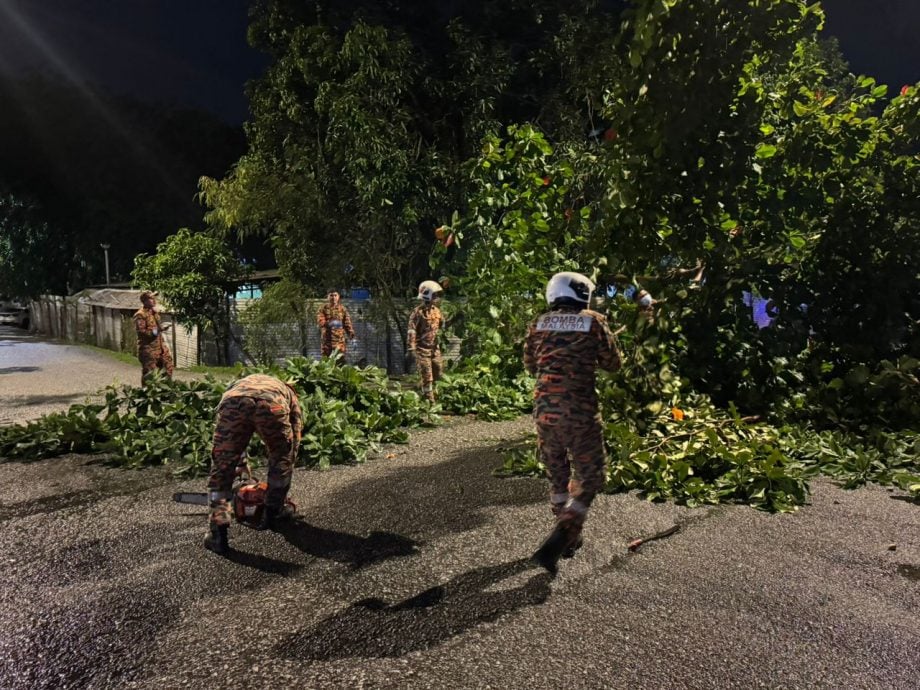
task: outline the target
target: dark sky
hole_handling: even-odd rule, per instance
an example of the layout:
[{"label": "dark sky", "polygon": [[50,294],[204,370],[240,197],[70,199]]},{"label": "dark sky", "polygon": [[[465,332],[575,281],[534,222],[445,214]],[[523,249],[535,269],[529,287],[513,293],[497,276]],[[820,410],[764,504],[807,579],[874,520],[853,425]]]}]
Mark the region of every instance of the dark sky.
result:
[{"label": "dark sky", "polygon": [[[248,116],[243,84],[261,72],[265,59],[246,44],[247,0],[0,0],[0,72],[19,74],[30,67],[51,68],[79,82],[89,81],[151,101],[168,101],[206,109],[237,125]],[[920,0],[823,0],[827,16],[826,32],[837,36],[852,71],[871,75],[892,87],[888,94],[893,95],[902,84],[920,81],[920,42],[915,35],[920,25]]]},{"label": "dark sky", "polygon": [[237,125],[248,116],[243,84],[260,73],[265,62],[260,54],[249,47],[246,41],[248,0],[0,0],[0,71],[17,74],[30,67],[51,68],[81,82],[88,81],[147,100],[172,102],[206,109]]}]

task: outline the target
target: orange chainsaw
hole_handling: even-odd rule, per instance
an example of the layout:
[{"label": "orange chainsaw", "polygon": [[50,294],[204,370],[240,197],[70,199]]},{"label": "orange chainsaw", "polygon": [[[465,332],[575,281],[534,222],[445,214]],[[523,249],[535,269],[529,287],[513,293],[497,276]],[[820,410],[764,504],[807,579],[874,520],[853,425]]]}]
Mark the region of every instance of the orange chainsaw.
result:
[{"label": "orange chainsaw", "polygon": [[[262,520],[268,488],[267,482],[259,480],[252,472],[247,459],[243,456],[235,472],[235,478],[231,492],[231,504],[233,516],[237,522],[252,527],[258,526]],[[173,495],[173,500],[179,503],[209,506],[210,502],[208,492],[178,492]],[[286,498],[284,503],[296,511],[297,506],[290,498]]]}]

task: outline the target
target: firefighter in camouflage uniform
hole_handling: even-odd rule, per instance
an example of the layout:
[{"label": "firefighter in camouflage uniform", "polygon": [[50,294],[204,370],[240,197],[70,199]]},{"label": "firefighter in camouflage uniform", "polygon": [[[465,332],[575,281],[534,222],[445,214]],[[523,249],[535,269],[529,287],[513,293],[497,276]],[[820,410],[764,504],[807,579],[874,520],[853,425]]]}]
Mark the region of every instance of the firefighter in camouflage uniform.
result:
[{"label": "firefighter in camouflage uniform", "polygon": [[443,294],[443,288],[436,281],[428,280],[420,284],[417,298],[423,302],[411,312],[408,322],[407,346],[410,356],[414,357],[420,380],[422,395],[431,402],[435,402],[434,383],[440,379],[443,368],[441,353],[437,339],[438,333],[444,325],[444,318],[438,305]]},{"label": "firefighter in camouflage uniform", "polygon": [[581,545],[581,530],[591,503],[605,483],[605,453],[601,420],[595,387],[597,367],[612,371],[620,367],[621,361],[615,337],[608,327],[604,316],[587,308],[595,285],[582,274],[566,272],[554,275],[547,285],[546,298],[551,310],[537,318],[529,327],[524,346],[524,366],[536,379],[534,398],[534,416],[538,439],[538,453],[547,470],[551,485],[550,504],[557,521],[554,530],[534,557],[553,574],[559,557],[571,557]]},{"label": "firefighter in camouflage uniform", "polygon": [[354,339],[355,333],[349,313],[345,306],[340,303],[340,294],[334,290],[330,290],[327,296],[328,302],[321,307],[317,316],[317,320],[321,333],[321,351],[323,357],[329,357],[335,349],[344,357],[347,349],[346,339]]},{"label": "firefighter in camouflage uniform", "polygon": [[141,386],[145,385],[151,373],[158,368],[169,378],[173,378],[174,364],[170,351],[163,339],[163,333],[170,328],[170,324],[163,326],[157,309],[156,293],[145,289],[140,295],[140,299],[143,306],[133,316],[137,339],[137,354],[142,366],[142,373]]},{"label": "firefighter in camouflage uniform", "polygon": [[211,508],[209,520],[209,534],[204,547],[221,554],[229,550],[227,533],[231,518],[231,493],[237,468],[253,434],[258,434],[267,449],[267,490],[261,528],[269,528],[277,522],[291,517],[292,511],[285,501],[290,485],[301,437],[302,413],[297,395],[292,387],[276,378],[265,374],[252,374],[236,381],[226,390],[218,406],[216,426],[213,439],[212,460],[208,483],[208,492]]}]

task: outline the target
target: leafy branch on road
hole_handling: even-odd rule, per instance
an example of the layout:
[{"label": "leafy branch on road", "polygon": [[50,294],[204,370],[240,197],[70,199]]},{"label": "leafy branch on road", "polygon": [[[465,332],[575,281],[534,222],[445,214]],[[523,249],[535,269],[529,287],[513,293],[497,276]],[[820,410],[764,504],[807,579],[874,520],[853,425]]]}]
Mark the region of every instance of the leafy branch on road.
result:
[{"label": "leafy branch on road", "polygon": [[[36,460],[71,453],[105,453],[114,462],[123,466],[168,465],[178,473],[196,474],[208,468],[216,407],[228,383],[209,377],[202,381],[182,382],[155,377],[147,387],[108,387],[104,402],[72,406],[67,412],[50,414],[27,424],[0,428],[0,459]],[[324,468],[332,464],[361,462],[382,443],[407,442],[407,429],[432,422],[430,407],[415,393],[393,387],[382,370],[338,365],[327,359],[316,361],[298,358],[289,360],[285,366],[240,371],[244,374],[262,370],[290,381],[299,393],[304,421],[299,464]],[[249,452],[256,459],[260,454],[260,442],[255,438]]]}]

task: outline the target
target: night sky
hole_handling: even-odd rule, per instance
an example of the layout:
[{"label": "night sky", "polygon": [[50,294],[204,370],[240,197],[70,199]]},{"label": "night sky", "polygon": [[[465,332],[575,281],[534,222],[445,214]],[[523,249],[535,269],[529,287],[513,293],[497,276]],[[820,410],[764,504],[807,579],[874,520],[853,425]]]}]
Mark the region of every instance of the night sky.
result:
[{"label": "night sky", "polygon": [[[242,87],[247,80],[259,76],[266,59],[246,44],[247,0],[0,0],[0,73],[18,75],[32,68],[57,71],[78,82],[88,81],[150,101],[163,101],[205,109],[237,125],[247,118],[247,106]],[[920,41],[915,37],[920,24],[920,0],[823,0],[827,16],[826,34],[836,35],[853,72],[871,75],[892,87],[888,93],[894,95],[902,84],[920,81]]]}]

